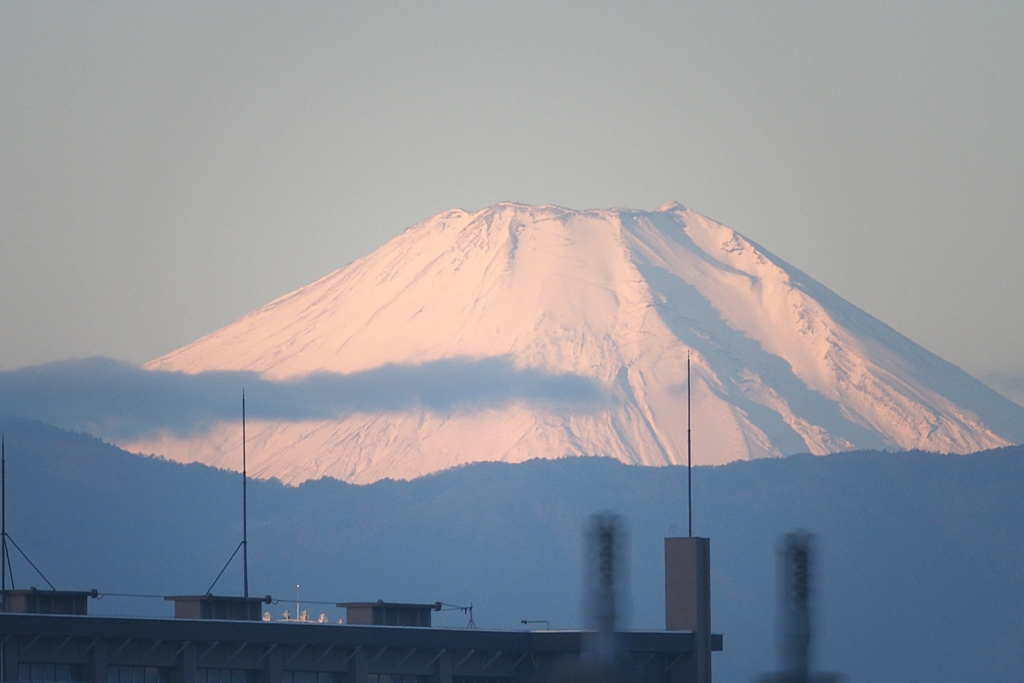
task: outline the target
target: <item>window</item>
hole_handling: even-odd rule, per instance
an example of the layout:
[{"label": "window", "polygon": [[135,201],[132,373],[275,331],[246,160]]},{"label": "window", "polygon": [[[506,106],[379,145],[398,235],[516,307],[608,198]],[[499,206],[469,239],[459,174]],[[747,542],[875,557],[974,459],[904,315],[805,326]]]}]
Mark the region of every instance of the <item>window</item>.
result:
[{"label": "window", "polygon": [[431,676],[426,676],[406,674],[369,674],[368,679],[368,683],[429,683],[431,680]]},{"label": "window", "polygon": [[123,666],[110,665],[108,669],[108,683],[170,683],[170,669],[157,667]]},{"label": "window", "polygon": [[79,683],[82,679],[79,666],[63,664],[20,662],[19,667],[19,681],[32,682]]},{"label": "window", "polygon": [[341,683],[341,674],[337,673],[286,670],[282,672],[282,683]]},{"label": "window", "polygon": [[234,669],[196,668],[196,683],[256,683],[257,670]]}]

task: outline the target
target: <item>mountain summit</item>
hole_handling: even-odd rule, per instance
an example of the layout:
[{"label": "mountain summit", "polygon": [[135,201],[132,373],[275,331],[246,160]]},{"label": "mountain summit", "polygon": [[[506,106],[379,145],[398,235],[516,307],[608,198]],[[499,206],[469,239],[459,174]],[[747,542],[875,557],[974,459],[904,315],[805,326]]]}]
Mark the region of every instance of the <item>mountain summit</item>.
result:
[{"label": "mountain summit", "polygon": [[[328,419],[260,420],[258,396],[252,400],[248,455],[251,473],[292,483],[325,476],[361,483],[386,478],[412,478],[469,462],[598,455],[647,466],[686,462],[687,358],[691,366],[694,463],[709,464],[798,453],[883,448],[965,453],[1024,441],[1024,410],[854,306],[735,231],[675,203],[651,212],[627,209],[578,210],[504,203],[474,213],[453,209],[415,225],[374,252],[182,348],[147,364],[146,369],[192,373],[240,369],[283,384],[310,377],[387,377],[398,386],[415,386],[416,401],[388,403],[387,397]],[[220,424],[201,434],[162,436],[121,445],[181,460],[239,469],[240,437],[237,424]]]}]

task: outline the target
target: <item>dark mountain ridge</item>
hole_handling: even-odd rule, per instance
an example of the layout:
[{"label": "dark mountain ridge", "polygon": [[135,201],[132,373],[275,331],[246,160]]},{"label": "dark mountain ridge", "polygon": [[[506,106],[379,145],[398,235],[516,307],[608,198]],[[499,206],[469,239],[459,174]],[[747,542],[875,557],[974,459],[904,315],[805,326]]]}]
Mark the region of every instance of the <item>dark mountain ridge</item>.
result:
[{"label": "dark mountain ridge", "polygon": [[[852,681],[1017,681],[1024,661],[1024,447],[1010,447],[965,456],[870,452],[751,461],[694,469],[694,532],[712,538],[713,630],[725,633],[726,651],[715,655],[716,681],[743,681],[774,666],[775,545],[780,534],[801,526],[819,535],[817,666],[846,672]],[[521,619],[549,619],[554,629],[579,626],[580,530],[586,515],[606,508],[618,511],[631,527],[631,628],[663,629],[662,539],[673,524],[685,532],[686,469],[633,467],[598,457],[520,463],[476,463],[411,481],[385,480],[362,487],[324,478],[291,488],[273,480],[249,482],[250,592],[280,599],[268,608],[276,618],[293,607],[297,583],[303,608],[338,619],[341,611],[308,601],[391,600],[475,604],[475,620],[481,628],[521,629]],[[33,421],[5,417],[0,422],[7,443],[8,532],[58,588],[159,595],[205,592],[241,538],[241,482],[238,473],[132,455],[85,434],[67,432]],[[170,605],[157,598],[108,597],[90,602],[91,613],[170,615]],[[241,593],[241,567],[236,559],[214,589],[219,593]],[[45,585],[18,556],[13,566],[18,587]],[[437,614],[441,625],[464,626],[462,612]]]}]

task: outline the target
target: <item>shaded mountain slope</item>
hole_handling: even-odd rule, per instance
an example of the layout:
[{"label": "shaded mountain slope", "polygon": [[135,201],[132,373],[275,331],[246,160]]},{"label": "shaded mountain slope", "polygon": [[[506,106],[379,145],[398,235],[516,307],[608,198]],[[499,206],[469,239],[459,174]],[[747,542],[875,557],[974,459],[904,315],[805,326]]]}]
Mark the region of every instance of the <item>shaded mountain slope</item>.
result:
[{"label": "shaded mountain slope", "polygon": [[[1017,681],[1024,660],[1024,449],[1017,447],[964,456],[942,456],[920,453],[849,453],[817,458],[800,456],[694,469],[695,532],[712,537],[713,628],[725,633],[726,651],[715,655],[716,680],[741,681],[774,666],[774,546],[780,533],[800,526],[819,534],[819,667],[844,671],[855,681],[900,682]],[[271,593],[282,602],[270,607],[275,616],[292,607],[296,583],[302,585],[302,600],[376,600],[474,603],[476,623],[485,628],[520,628],[520,619],[549,619],[556,629],[578,625],[581,527],[588,513],[616,509],[631,527],[631,625],[635,628],[663,628],[661,540],[673,523],[684,529],[686,469],[631,467],[605,458],[570,458],[519,464],[480,463],[407,482],[383,481],[361,487],[325,479],[290,487],[258,480],[250,485],[250,575],[254,594]],[[240,477],[233,473],[129,455],[94,439],[21,420],[0,420],[8,444],[9,532],[58,587],[156,595],[204,592],[240,539]],[[93,612],[170,614],[168,602],[107,597],[90,605]],[[241,591],[238,563],[227,570],[217,591]],[[15,563],[15,579],[38,586],[25,565]],[[442,624],[463,625],[462,613],[440,613]],[[342,615],[325,606],[309,604],[312,613],[325,610],[332,619]]]}]

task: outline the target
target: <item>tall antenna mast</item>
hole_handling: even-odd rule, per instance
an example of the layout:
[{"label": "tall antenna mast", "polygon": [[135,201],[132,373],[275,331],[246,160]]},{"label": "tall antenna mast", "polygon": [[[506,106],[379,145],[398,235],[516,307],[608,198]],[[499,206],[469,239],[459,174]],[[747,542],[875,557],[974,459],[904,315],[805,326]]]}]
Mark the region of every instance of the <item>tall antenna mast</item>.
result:
[{"label": "tall antenna mast", "polygon": [[244,597],[249,598],[248,579],[247,548],[247,482],[246,459],[245,405],[244,388],[242,394],[242,430],[243,442],[242,446],[243,458],[243,530],[243,567]]},{"label": "tall antenna mast", "polygon": [[688,350],[687,361],[687,467],[688,489],[688,536],[692,538],[692,455],[691,432],[691,398],[690,365],[690,354]]},{"label": "tall antenna mast", "polygon": [[249,598],[248,581],[247,540],[247,479],[246,456],[245,409],[244,388],[242,394],[242,434],[243,438],[242,451],[243,459],[242,478],[243,500],[243,538],[236,548],[207,591],[207,595],[211,594],[214,587],[239,551],[243,550],[243,579],[244,597]]},{"label": "tall antenna mast", "polygon": [[9,558],[7,553],[6,534],[6,503],[5,470],[5,443],[4,436],[0,434],[0,547],[0,582],[0,590],[2,590],[2,598],[4,610],[6,612],[6,582],[7,570],[9,563]]}]

